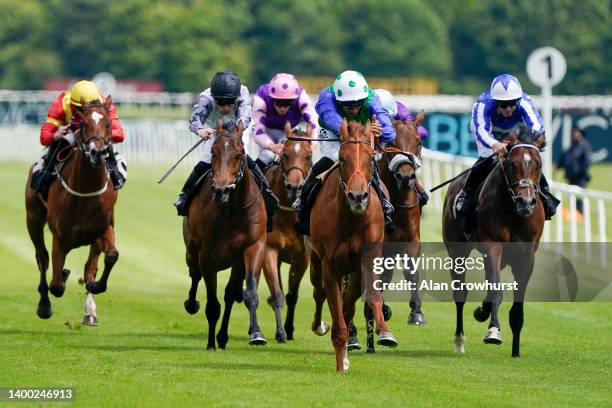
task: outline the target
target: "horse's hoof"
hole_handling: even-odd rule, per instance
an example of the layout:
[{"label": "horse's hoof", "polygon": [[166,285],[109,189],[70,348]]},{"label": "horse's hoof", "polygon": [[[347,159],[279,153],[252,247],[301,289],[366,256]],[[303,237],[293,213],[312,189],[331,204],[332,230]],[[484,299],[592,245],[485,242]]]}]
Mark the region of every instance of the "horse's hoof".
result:
[{"label": "horse's hoof", "polygon": [[53,284],[49,286],[49,290],[53,296],[58,297],[58,298],[63,296],[65,289],[65,285],[63,284]]},{"label": "horse's hoof", "polygon": [[411,312],[407,321],[408,325],[413,325],[422,326],[426,324],[426,321],[423,314],[418,312]]},{"label": "horse's hoof", "polygon": [[71,272],[69,269],[63,269],[62,274],[62,278],[64,282],[66,282]]},{"label": "horse's hoof", "polygon": [[473,314],[475,319],[480,322],[484,322],[485,321],[489,318],[490,314],[490,313],[485,312],[483,308],[480,306],[479,306],[474,310]]},{"label": "horse's hoof", "polygon": [[388,347],[393,348],[397,347],[398,343],[397,341],[391,332],[381,332],[381,333],[378,337],[377,344],[379,345]]},{"label": "horse's hoof", "polygon": [[206,350],[207,351],[216,351],[216,349],[214,344],[208,344]]},{"label": "horse's hoof", "polygon": [[189,299],[184,302],[184,307],[187,312],[192,315],[197,313],[199,311],[200,307],[200,302],[196,300],[189,300]]},{"label": "horse's hoof", "polygon": [[349,336],[347,344],[347,350],[350,351],[357,350],[361,350],[362,347],[359,341],[357,336]]},{"label": "horse's hoof", "polygon": [[267,341],[263,334],[260,332],[253,332],[250,336],[249,345],[253,345],[257,346],[262,345],[266,345]]},{"label": "horse's hoof", "polygon": [[330,325],[326,322],[325,321],[321,321],[320,324],[314,332],[317,336],[322,336],[326,334],[330,329]]},{"label": "horse's hoof", "polygon": [[219,349],[225,349],[226,346],[228,342],[229,338],[227,334],[224,334],[218,333],[216,337],[217,342]]},{"label": "horse's hoof", "polygon": [[366,353],[371,354],[375,354],[375,349],[373,348],[367,348],[366,351]]},{"label": "horse's hoof", "polygon": [[93,294],[97,294],[104,293],[106,290],[106,284],[102,284],[98,282],[88,282],[86,285],[87,292],[88,291]]},{"label": "horse's hoof", "polygon": [[485,344],[494,344],[498,345],[502,344],[501,330],[499,328],[495,327],[491,327],[487,332],[487,333],[483,340]]},{"label": "horse's hoof", "polygon": [[286,337],[284,332],[282,331],[278,331],[275,336],[275,339],[277,343],[286,343],[287,338]]},{"label": "horse's hoof", "polygon": [[344,372],[348,370],[350,365],[350,363],[348,357],[347,349],[345,348],[344,352],[343,361],[343,370]]},{"label": "horse's hoof", "polygon": [[519,359],[520,358],[520,354],[516,353],[515,355],[513,352],[512,357],[513,358]]},{"label": "horse's hoof", "polygon": [[294,335],[293,337],[294,329],[294,328],[289,326],[286,324],[285,323],[284,328],[286,335],[287,340],[294,340]]},{"label": "horse's hoof", "polygon": [[52,315],[53,314],[52,310],[51,305],[39,305],[37,309],[37,314],[39,318],[44,319],[49,319]]},{"label": "horse's hoof", "polygon": [[85,315],[82,322],[83,325],[92,326],[98,326],[98,320],[96,316],[90,315]]},{"label": "horse's hoof", "polygon": [[391,319],[392,315],[392,309],[388,305],[383,303],[382,309],[384,320],[384,321],[388,321]]},{"label": "horse's hoof", "polygon": [[454,338],[455,352],[460,353],[465,353],[464,344],[465,346],[465,336],[463,335],[459,335],[461,336],[455,336]]}]

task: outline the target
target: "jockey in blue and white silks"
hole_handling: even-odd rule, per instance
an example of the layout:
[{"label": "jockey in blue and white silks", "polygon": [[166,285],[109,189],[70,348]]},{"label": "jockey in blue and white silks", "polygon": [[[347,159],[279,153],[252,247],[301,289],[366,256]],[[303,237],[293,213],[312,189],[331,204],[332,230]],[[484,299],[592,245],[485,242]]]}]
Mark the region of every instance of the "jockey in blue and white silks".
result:
[{"label": "jockey in blue and white silks", "polygon": [[[511,129],[518,125],[526,126],[537,139],[545,137],[543,121],[534,106],[529,96],[523,92],[519,81],[515,76],[508,74],[503,74],[495,77],[489,90],[482,93],[477,100],[472,109],[470,128],[478,149],[479,158],[470,172],[463,188],[458,194],[455,208],[457,224],[460,230],[465,231],[465,221],[470,209],[471,196],[485,178],[497,164],[493,159],[496,154],[507,154],[506,144],[502,143],[503,139]],[[550,192],[547,182],[543,174],[540,178],[539,190],[544,206],[546,219],[549,220],[555,213],[559,202]]]}]

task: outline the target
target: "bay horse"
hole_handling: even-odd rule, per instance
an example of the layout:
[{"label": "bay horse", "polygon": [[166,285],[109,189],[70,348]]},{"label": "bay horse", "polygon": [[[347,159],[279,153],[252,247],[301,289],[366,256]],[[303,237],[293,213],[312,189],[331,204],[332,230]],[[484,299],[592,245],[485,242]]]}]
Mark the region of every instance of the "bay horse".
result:
[{"label": "bay horse", "polygon": [[[110,96],[102,103],[87,104],[82,100],[82,106],[75,113],[81,118],[80,127],[75,134],[75,144],[59,152],[61,165],[58,170],[58,181],[51,184],[47,202],[43,201],[30,186],[32,167],[29,172],[25,195],[27,226],[30,237],[35,247],[37,264],[40,274],[40,282],[38,288],[40,295],[37,314],[40,318],[47,319],[53,314],[48,294],[49,290],[55,297],[60,297],[64,294],[66,281],[71,271],[64,269],[66,257],[72,249],[86,245],[90,246],[89,255],[84,267],[84,280],[87,291],[83,324],[94,326],[98,324],[95,302],[92,295],[105,292],[110,273],[119,256],[115,244],[114,221],[114,208],[118,194],[113,188],[105,162],[109,154],[108,149],[111,136],[111,121],[108,116],[108,111],[112,102]],[[46,276],[49,263],[49,258],[44,239],[44,228],[46,222],[52,234],[52,266],[53,276],[48,286]],[[103,272],[99,281],[95,281],[98,268],[98,258],[103,251],[105,255]],[[68,150],[67,155],[61,157]]]},{"label": "bay horse", "polygon": [[[194,315],[201,307],[196,298],[198,283],[203,278],[206,288],[206,305],[205,312],[208,323],[208,337],[207,350],[216,349],[215,336],[216,325],[220,316],[221,306],[217,298],[217,272],[231,267],[230,278],[225,289],[224,299],[225,307],[220,328],[216,338],[218,347],[224,350],[229,339],[228,328],[233,303],[244,301],[250,315],[249,334],[249,345],[265,345],[267,341],[260,329],[256,313],[258,305],[257,274],[261,269],[264,255],[267,217],[262,194],[247,166],[247,157],[241,136],[244,129],[241,121],[238,125],[232,122],[223,124],[219,121],[216,128],[216,139],[212,146],[212,168],[205,176],[204,187],[210,184],[210,188],[202,188],[190,203],[189,214],[183,221],[183,235],[186,248],[186,261],[192,282],[188,298],[184,304],[186,311]],[[242,284],[246,279],[246,288],[243,292]]]},{"label": "bay horse", "polygon": [[[527,286],[533,271],[535,255],[544,226],[544,209],[537,190],[541,174],[542,160],[538,149],[544,144],[537,141],[532,144],[517,144],[515,136],[508,146],[508,153],[500,159],[485,181],[477,198],[476,229],[474,238],[479,242],[469,242],[465,235],[456,228],[454,209],[456,197],[467,175],[454,181],[449,187],[445,200],[443,215],[443,238],[449,254],[451,258],[467,257],[473,248],[483,254],[485,266],[485,277],[487,281],[494,284],[500,282],[500,271],[507,265],[511,266],[513,275],[518,287],[514,292],[513,304],[509,313],[509,321],[513,336],[512,345],[512,357],[520,357],[520,335],[524,320],[523,303]],[[502,340],[498,314],[503,295],[502,290],[489,290],[481,306],[477,307],[474,312],[475,319],[484,323],[490,316],[490,324],[483,342],[489,344],[501,344]],[[453,294],[456,306],[455,351],[464,353],[463,307],[467,297],[467,290],[455,290]],[[465,282],[465,274],[451,270],[451,279]],[[515,243],[511,249],[503,244]]]},{"label": "bay horse", "polygon": [[[420,225],[421,209],[415,184],[417,180],[416,171],[421,165],[421,156],[422,142],[417,129],[424,119],[424,113],[420,112],[413,121],[392,120],[396,133],[396,137],[392,145],[384,149],[385,152],[379,162],[381,180],[388,189],[389,198],[394,207],[392,218],[396,228],[393,232],[385,234],[385,242],[408,243],[405,252],[414,259],[420,255]],[[421,309],[421,300],[418,294],[418,290],[411,290],[411,298],[409,303],[411,310],[407,323],[413,325],[423,325],[427,322]],[[367,320],[367,352],[374,352],[373,329],[373,316],[366,303],[364,312]],[[413,282],[418,286],[419,279],[418,270],[404,270],[406,280]]]},{"label": "bay horse", "polygon": [[[308,254],[302,237],[295,232],[294,225],[297,220],[297,213],[290,207],[297,197],[312,166],[312,151],[311,142],[286,140],[284,144],[283,152],[277,164],[266,169],[266,177],[274,193],[280,200],[279,211],[275,212],[273,222],[274,230],[267,234],[266,246],[263,265],[264,275],[271,293],[269,301],[275,312],[277,330],[275,338],[280,343],[284,343],[286,339],[293,340],[295,307],[297,303],[300,283],[308,265]],[[288,292],[284,297],[280,275],[280,266],[282,262],[289,263]],[[309,123],[304,134],[292,132],[291,125],[287,122],[284,129],[286,136],[312,137],[312,129]],[[283,298],[287,301],[287,313],[283,328],[282,317]]]},{"label": "bay horse", "polygon": [[[311,281],[314,287],[313,293],[316,309],[311,329],[318,335],[324,335],[329,329],[329,325],[321,320],[322,304],[327,300],[332,319],[331,335],[336,357],[336,371],[343,372],[349,368],[347,350],[348,328],[355,314],[355,303],[362,293],[361,248],[364,243],[382,244],[384,240],[384,218],[377,194],[372,194],[372,179],[374,168],[374,138],[370,121],[365,125],[343,121],[340,132],[341,140],[338,166],[330,171],[314,203],[310,223],[311,237],[308,244],[312,247],[311,258]],[[382,299],[379,291],[375,291],[373,286],[374,276],[373,270],[365,273],[366,301],[373,310],[378,338],[378,344],[393,347],[397,346],[397,341],[385,323],[382,310]],[[343,295],[343,280],[348,277],[347,288]]]}]

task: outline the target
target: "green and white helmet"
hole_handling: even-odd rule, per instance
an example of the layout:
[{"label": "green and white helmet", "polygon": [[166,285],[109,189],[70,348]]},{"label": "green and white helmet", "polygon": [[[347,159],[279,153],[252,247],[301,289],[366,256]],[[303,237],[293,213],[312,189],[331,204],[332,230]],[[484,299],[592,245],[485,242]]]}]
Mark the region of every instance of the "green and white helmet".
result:
[{"label": "green and white helmet", "polygon": [[362,74],[356,71],[349,70],[343,72],[337,76],[333,86],[334,94],[337,101],[343,102],[356,101],[366,99],[369,94],[368,92],[369,88],[367,83]]}]

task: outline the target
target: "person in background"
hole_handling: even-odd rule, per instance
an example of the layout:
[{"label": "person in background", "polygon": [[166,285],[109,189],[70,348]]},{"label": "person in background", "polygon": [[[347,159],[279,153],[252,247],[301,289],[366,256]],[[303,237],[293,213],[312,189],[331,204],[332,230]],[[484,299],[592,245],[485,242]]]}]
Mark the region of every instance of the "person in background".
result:
[{"label": "person in background", "polygon": [[[571,145],[569,149],[562,154],[557,163],[557,167],[564,169],[566,178],[570,184],[585,188],[590,178],[588,171],[591,163],[591,148],[590,143],[586,139],[585,134],[581,129],[574,127],[571,134]],[[576,204],[578,212],[583,213],[583,204],[582,200],[578,199]]]}]

